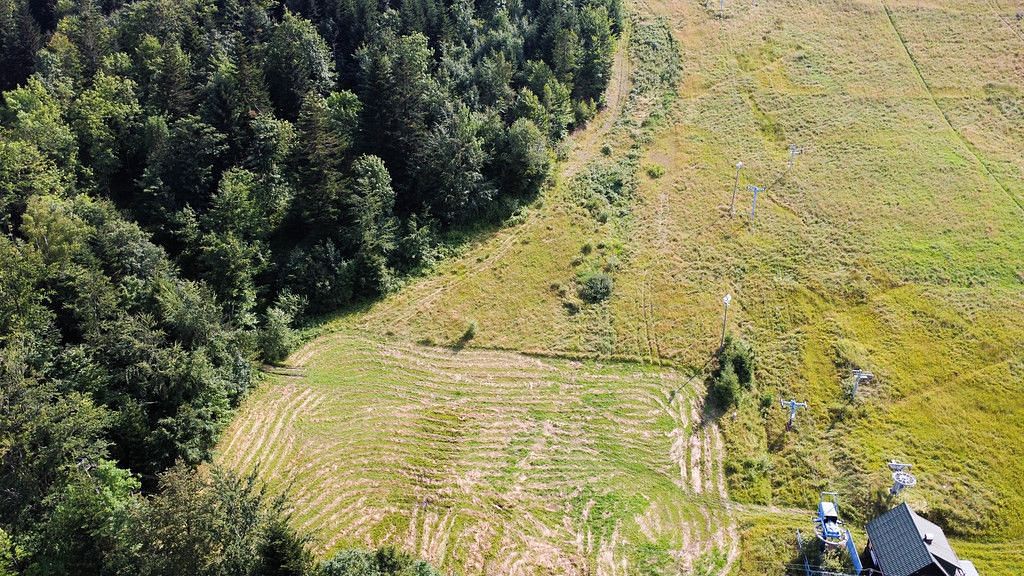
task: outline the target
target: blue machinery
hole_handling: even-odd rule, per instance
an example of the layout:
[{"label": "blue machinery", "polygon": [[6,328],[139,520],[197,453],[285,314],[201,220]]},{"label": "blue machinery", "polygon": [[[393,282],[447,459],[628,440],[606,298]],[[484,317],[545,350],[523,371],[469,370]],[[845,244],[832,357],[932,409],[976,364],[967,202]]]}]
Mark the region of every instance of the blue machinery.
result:
[{"label": "blue machinery", "polygon": [[847,540],[846,545],[855,573],[859,574],[864,570],[853,538],[848,529],[847,531]]},{"label": "blue machinery", "polygon": [[817,537],[824,542],[826,546],[835,547],[845,544],[849,532],[843,528],[843,521],[839,518],[838,507],[838,495],[834,492],[822,492],[817,511],[815,530]]},{"label": "blue machinery", "polygon": [[[839,508],[837,494],[833,492],[822,492],[815,518],[815,534],[825,548],[836,548],[845,546],[854,569],[853,575],[858,575],[864,570],[852,535],[844,525],[839,516]],[[806,576],[820,576],[825,574],[832,575],[836,573],[813,570],[804,550],[804,543],[802,533],[798,529],[796,534],[798,547],[803,557],[803,565]]]}]

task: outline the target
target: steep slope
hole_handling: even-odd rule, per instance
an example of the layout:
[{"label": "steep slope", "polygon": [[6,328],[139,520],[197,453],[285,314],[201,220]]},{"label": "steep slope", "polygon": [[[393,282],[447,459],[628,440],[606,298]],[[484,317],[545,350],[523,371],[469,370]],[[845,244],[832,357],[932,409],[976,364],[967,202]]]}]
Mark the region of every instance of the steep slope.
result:
[{"label": "steep slope", "polygon": [[[728,451],[721,465],[732,497],[749,504],[730,515],[745,528],[739,573],[781,573],[790,553],[792,530],[807,520],[754,504],[809,508],[822,488],[842,492],[849,520],[862,521],[883,502],[888,458],[914,462],[919,483],[906,498],[946,527],[958,548],[987,574],[1015,574],[1024,563],[1024,493],[1016,480],[1024,475],[1024,321],[1024,134],[1021,26],[1005,3],[985,1],[728,2],[724,19],[700,2],[647,0],[633,5],[636,13],[663,18],[634,25],[630,75],[621,57],[609,94],[610,110],[578,136],[557,184],[514,224],[467,248],[464,254],[371,308],[336,321],[346,345],[318,343],[310,359],[348,367],[302,380],[320,395],[340,392],[331,386],[359,363],[345,358],[347,348],[458,344],[469,325],[477,326],[468,348],[503,349],[575,358],[612,358],[673,366],[699,375],[721,337],[721,295],[734,294],[730,324],[758,349],[758,392],[721,422]],[[302,516],[331,537],[398,541],[398,534],[424,549],[410,512],[391,507],[366,533],[349,530],[357,515],[322,518],[300,501]],[[701,509],[685,493],[706,491],[687,480],[681,493],[648,487],[641,491],[669,510],[660,530],[675,537],[665,549],[686,550],[681,536]],[[751,195],[741,190],[737,217],[728,216],[734,162],[745,162],[744,183],[771,184],[759,201],[756,224],[746,217]],[[609,272],[615,284],[609,300],[589,305],[576,295],[582,277],[597,270]],[[272,409],[276,383],[248,405],[233,434],[247,436],[245,422]],[[852,403],[847,399],[844,380],[853,366],[879,375]],[[810,401],[794,432],[786,434],[779,396]],[[643,468],[604,486],[611,491],[665,473],[652,455]],[[374,374],[363,383],[395,380],[407,391],[418,378],[404,375],[404,360]],[[441,390],[454,403],[462,372],[453,359]],[[468,566],[468,555],[448,548],[433,554],[449,567]],[[281,442],[275,439],[244,460],[230,443],[225,457],[243,466]],[[622,550],[646,541],[619,524]],[[564,500],[537,498],[531,505],[565,513]],[[565,523],[547,542],[571,541],[573,522]],[[790,142],[804,147],[792,170],[785,165]],[[621,375],[622,384],[657,399],[650,387]],[[605,482],[611,472],[595,470],[570,477]],[[545,482],[554,472],[519,471],[530,482]],[[635,510],[626,506],[608,515],[628,524]],[[682,64],[678,91],[665,91],[673,79],[676,57]],[[423,480],[431,495],[454,481]],[[543,550],[542,546],[523,537],[516,550]],[[600,543],[582,549],[594,568]],[[286,470],[305,460],[281,457],[277,465]],[[648,557],[633,550],[626,572]],[[653,439],[668,431],[653,421],[647,431]],[[577,369],[552,359],[556,374]],[[479,403],[490,394],[479,388],[469,396]],[[663,31],[668,27],[679,47],[674,50]],[[417,493],[399,485],[386,491]],[[692,564],[700,553],[680,555]]]},{"label": "steep slope", "polygon": [[[638,20],[632,28],[630,48],[621,50],[607,97],[608,107],[587,130],[573,136],[574,149],[562,167],[560,180],[520,225],[504,230],[449,266],[467,266],[460,274],[437,273],[363,315],[341,319],[332,334],[318,338],[290,358],[289,367],[273,370],[265,386],[249,401],[224,438],[220,460],[242,471],[257,467],[265,478],[292,493],[298,527],[315,534],[317,548],[326,552],[341,546],[395,544],[421,555],[446,570],[462,574],[630,574],[639,570],[663,572],[697,569],[709,574],[728,572],[738,553],[738,525],[732,520],[725,487],[723,440],[715,422],[704,417],[702,377],[638,364],[543,359],[510,352],[479,350],[459,340],[467,321],[456,317],[451,333],[427,338],[419,345],[378,328],[421,320],[418,315],[488,274],[494,262],[575,247],[561,235],[589,236],[590,215],[574,207],[580,194],[590,193],[578,185],[606,166],[636,168],[641,140],[650,132],[649,117],[665,111],[663,99],[672,93],[676,62],[666,25]],[[583,330],[608,314],[606,306],[583,311],[565,330]],[[556,237],[534,248],[522,240],[539,227]],[[564,303],[556,300],[554,314],[560,315]],[[547,282],[546,270],[531,279]],[[621,216],[607,225],[623,228]],[[608,142],[616,142],[616,150],[601,149]],[[538,309],[536,319],[554,315]]]}]

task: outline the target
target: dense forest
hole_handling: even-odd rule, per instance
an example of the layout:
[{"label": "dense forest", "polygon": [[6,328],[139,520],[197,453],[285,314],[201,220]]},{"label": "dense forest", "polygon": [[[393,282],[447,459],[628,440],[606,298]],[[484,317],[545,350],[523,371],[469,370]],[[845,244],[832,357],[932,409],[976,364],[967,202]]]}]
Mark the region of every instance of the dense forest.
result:
[{"label": "dense forest", "polygon": [[0,0],[0,424],[0,574],[433,574],[432,568],[392,550],[346,551],[318,565],[307,552],[307,537],[291,531],[283,499],[266,493],[258,481],[205,465],[226,419],[255,380],[259,361],[280,361],[291,348],[297,324],[386,292],[435,261],[441,249],[460,233],[499,221],[533,196],[545,180],[558,141],[599,109],[623,16],[618,0],[139,0]]}]

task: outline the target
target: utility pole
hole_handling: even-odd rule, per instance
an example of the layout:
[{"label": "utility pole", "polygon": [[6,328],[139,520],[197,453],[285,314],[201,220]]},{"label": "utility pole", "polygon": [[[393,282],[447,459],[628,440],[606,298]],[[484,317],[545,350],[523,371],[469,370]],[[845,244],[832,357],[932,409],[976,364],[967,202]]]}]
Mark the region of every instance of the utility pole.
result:
[{"label": "utility pole", "polygon": [[809,405],[805,402],[798,402],[792,399],[790,400],[780,400],[782,407],[789,409],[789,416],[787,426],[787,430],[791,430],[797,413],[797,409],[807,409]]},{"label": "utility pole", "polygon": [[753,196],[751,214],[751,226],[753,229],[756,213],[756,207],[758,196],[761,193],[765,191],[765,187],[761,186],[752,185],[748,185],[748,190],[752,192]]},{"label": "utility pole", "polygon": [[789,147],[789,153],[788,170],[792,170],[795,160],[796,156],[803,153],[803,150],[795,144],[791,144]]},{"label": "utility pole", "polygon": [[724,346],[726,334],[729,305],[730,305],[732,298],[731,294],[726,293],[722,300],[724,306],[722,331],[721,342],[720,346]]},{"label": "utility pole", "polygon": [[852,371],[853,384],[851,391],[851,400],[855,399],[860,384],[869,382],[874,379],[873,373],[857,369]]},{"label": "utility pole", "polygon": [[735,206],[739,181],[741,172],[744,166],[743,162],[741,161],[736,163],[735,168],[735,177],[731,203],[730,208],[730,215],[731,217],[735,215]]}]

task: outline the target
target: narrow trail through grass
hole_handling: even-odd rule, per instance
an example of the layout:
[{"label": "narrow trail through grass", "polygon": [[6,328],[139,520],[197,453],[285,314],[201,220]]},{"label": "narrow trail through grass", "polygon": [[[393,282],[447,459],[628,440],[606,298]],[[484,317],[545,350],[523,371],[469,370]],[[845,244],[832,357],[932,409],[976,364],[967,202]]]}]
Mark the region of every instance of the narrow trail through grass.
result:
[{"label": "narrow trail through grass", "polygon": [[[965,148],[969,150],[977,164],[982,167],[987,176],[1017,205],[1022,215],[1024,215],[1024,202],[1009,191],[1003,184],[991,171],[986,163],[978,154],[974,146],[952,125],[946,112],[936,99],[932,89],[923,75],[917,62],[895,21],[891,10],[886,2],[882,0],[882,4],[893,32],[899,40],[921,83],[931,99],[935,107],[939,112],[949,130],[955,134]],[[1011,27],[1012,31],[1020,33]]]}]

